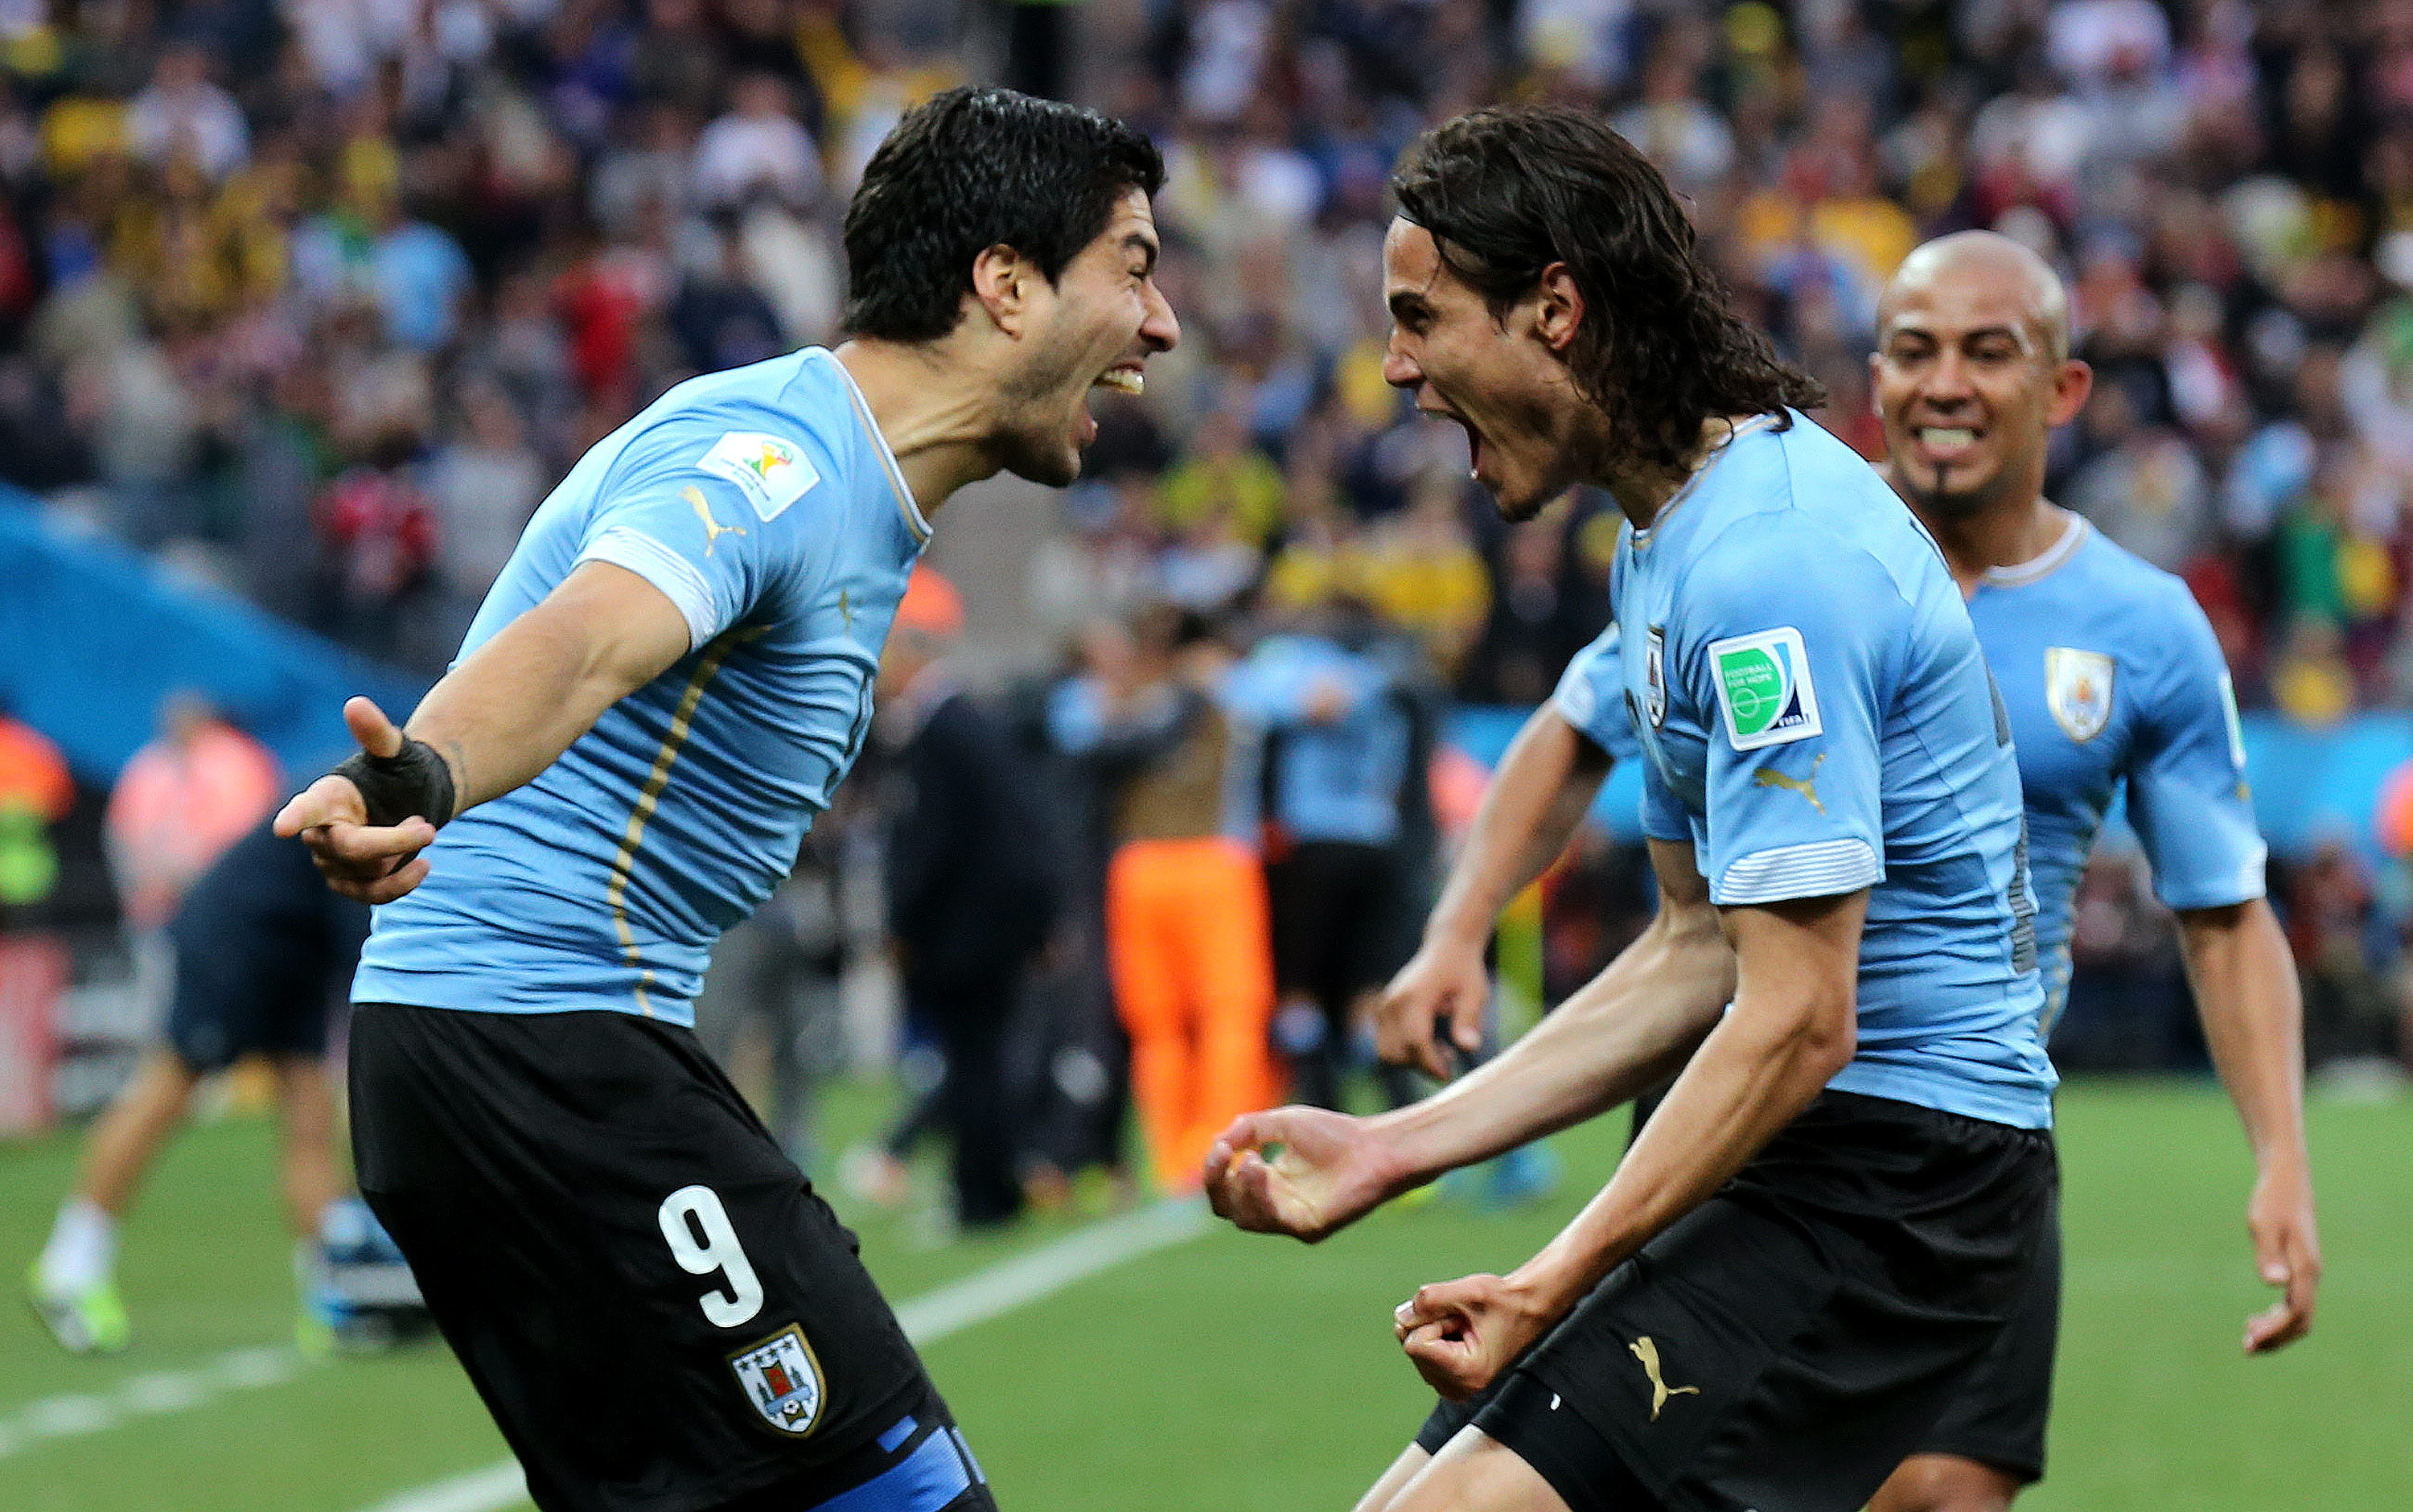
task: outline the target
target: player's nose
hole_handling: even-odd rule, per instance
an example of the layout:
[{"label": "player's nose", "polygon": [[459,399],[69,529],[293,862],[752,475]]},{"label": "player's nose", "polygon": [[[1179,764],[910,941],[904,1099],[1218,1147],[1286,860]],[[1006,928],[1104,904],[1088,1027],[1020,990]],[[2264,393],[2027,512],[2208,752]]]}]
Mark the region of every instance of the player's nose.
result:
[{"label": "player's nose", "polygon": [[1422,384],[1424,378],[1420,365],[1407,350],[1396,330],[1385,349],[1383,375],[1386,383],[1400,389],[1413,389]]},{"label": "player's nose", "polygon": [[1147,297],[1144,317],[1139,334],[1151,350],[1159,352],[1168,351],[1177,345],[1180,334],[1178,320],[1168,300],[1151,278],[1145,286]]}]

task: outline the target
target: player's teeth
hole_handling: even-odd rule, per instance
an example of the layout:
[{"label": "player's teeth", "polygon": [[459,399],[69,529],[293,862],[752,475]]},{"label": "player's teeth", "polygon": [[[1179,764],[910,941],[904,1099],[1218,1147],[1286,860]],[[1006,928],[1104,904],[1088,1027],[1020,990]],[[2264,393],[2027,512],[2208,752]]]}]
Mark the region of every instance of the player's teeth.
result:
[{"label": "player's teeth", "polygon": [[1922,434],[1927,443],[1933,446],[1946,447],[1967,445],[1975,440],[1975,432],[1967,428],[1928,428]]},{"label": "player's teeth", "polygon": [[1118,368],[1107,371],[1096,380],[1098,385],[1113,388],[1133,394],[1144,393],[1144,374],[1142,370],[1132,368]]}]

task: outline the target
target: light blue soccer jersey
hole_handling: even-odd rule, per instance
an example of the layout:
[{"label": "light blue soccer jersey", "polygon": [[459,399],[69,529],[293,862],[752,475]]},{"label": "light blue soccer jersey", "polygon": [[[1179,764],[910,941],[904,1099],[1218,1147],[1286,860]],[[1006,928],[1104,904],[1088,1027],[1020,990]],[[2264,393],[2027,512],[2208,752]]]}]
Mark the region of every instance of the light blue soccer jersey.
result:
[{"label": "light blue soccer jersey", "polygon": [[1649,532],[1625,531],[1615,570],[1625,691],[1646,760],[1642,826],[1654,838],[1692,842],[1716,904],[1756,905],[1871,889],[1858,967],[1857,1054],[1830,1086],[2023,1128],[2049,1127],[2054,1074],[2038,1037],[2040,991],[2023,855],[2021,793],[2010,736],[1961,595],[1933,543],[1882,479],[1841,442],[1798,413],[1787,429],[1755,422],[1715,456]]},{"label": "light blue soccer jersey", "polygon": [[1559,715],[1619,763],[1638,760],[1641,752],[1624,695],[1621,628],[1613,621],[1600,635],[1571,659],[1553,693],[1552,704]]},{"label": "light blue soccer jersey", "polygon": [[353,990],[357,1001],[519,1013],[606,1008],[688,1023],[713,941],[762,902],[792,865],[800,837],[851,766],[868,726],[878,658],[927,528],[851,376],[828,350],[811,348],[680,384],[586,453],[538,511],[466,635],[465,658],[588,560],[616,563],[659,587],[689,623],[690,651],[657,679],[619,701],[530,784],[462,815],[438,834],[428,879],[403,898],[379,909]]},{"label": "light blue soccer jersey", "polygon": [[2232,905],[2263,896],[2266,852],[2251,810],[2232,686],[2213,630],[2184,583],[2110,541],[2082,520],[2074,520],[2059,544],[2034,562],[1988,572],[1968,605],[2014,731],[2028,818],[2030,856],[2050,1026],[2064,1003],[2068,986],[2072,900],[2104,817],[2121,782],[2160,898],[2174,911]]},{"label": "light blue soccer jersey", "polygon": [[[1272,763],[1270,773],[1257,773],[1271,807],[1270,816],[1295,840],[1386,846],[1398,839],[1401,827],[1400,803],[1414,740],[1410,718],[1396,693],[1396,678],[1380,660],[1318,636],[1275,635],[1263,640],[1225,677],[1219,691],[1225,707],[1251,728],[1259,760]],[[1323,723],[1310,718],[1310,704],[1325,689],[1338,694],[1338,717]]]}]

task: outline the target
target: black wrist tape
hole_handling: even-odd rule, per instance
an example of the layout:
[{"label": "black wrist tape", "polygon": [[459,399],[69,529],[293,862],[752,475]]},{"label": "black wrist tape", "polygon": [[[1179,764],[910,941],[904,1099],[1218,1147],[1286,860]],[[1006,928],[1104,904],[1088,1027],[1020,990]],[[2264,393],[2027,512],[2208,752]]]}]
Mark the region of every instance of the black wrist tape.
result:
[{"label": "black wrist tape", "polygon": [[454,815],[454,783],[448,764],[432,746],[407,736],[399,752],[392,757],[377,757],[359,751],[334,768],[334,774],[348,778],[362,793],[370,825],[381,827],[395,825],[411,817],[422,817],[439,828]]}]

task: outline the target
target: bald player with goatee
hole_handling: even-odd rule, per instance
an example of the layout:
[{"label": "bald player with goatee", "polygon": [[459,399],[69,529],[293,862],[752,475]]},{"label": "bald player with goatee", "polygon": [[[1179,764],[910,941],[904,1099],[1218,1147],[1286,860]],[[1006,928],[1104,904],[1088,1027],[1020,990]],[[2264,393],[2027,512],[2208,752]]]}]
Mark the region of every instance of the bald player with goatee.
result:
[{"label": "bald player with goatee", "polygon": [[[2286,1296],[2246,1325],[2243,1348],[2265,1354],[2301,1338],[2310,1327],[2320,1265],[2302,1119],[2300,993],[2289,949],[2264,897],[2264,850],[2251,810],[2233,689],[2212,629],[2183,582],[2131,555],[2043,496],[2048,433],[2077,416],[2091,389],[2091,370],[2070,356],[2067,296],[2052,269],[2021,244],[1975,230],[1928,243],[1907,259],[1882,301],[1873,396],[1889,445],[1884,473],[1934,534],[1960,586],[2013,727],[2025,805],[2049,1029],[2066,1000],[2073,897],[2108,808],[2124,784],[2128,816],[2152,867],[2157,897],[2179,916],[2186,969],[2213,1060],[2243,1123],[2258,1171],[2246,1214],[2260,1277]],[[1921,1446],[1888,1481],[1871,1512],[1998,1512],[2041,1476],[2060,1291],[2057,1250],[2028,1301]]]}]

